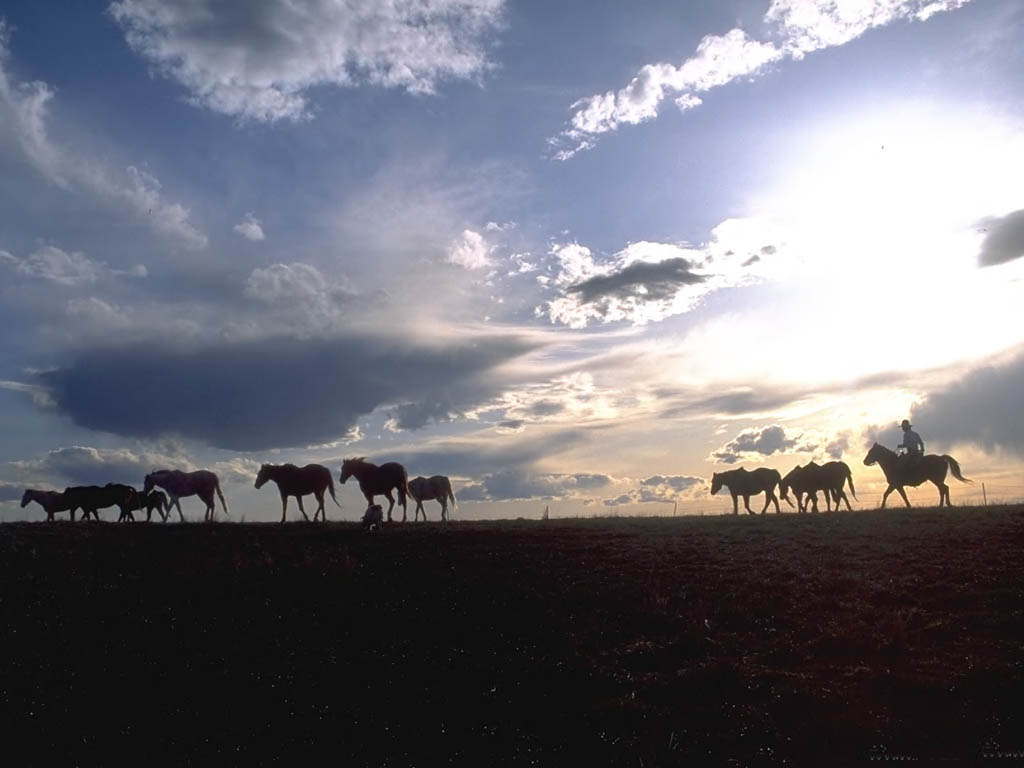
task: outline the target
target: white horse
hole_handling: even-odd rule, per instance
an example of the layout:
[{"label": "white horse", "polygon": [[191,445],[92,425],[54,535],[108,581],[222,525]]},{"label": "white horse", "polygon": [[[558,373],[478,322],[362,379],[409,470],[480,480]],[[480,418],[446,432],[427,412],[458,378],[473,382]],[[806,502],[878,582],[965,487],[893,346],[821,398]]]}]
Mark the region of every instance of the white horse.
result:
[{"label": "white horse", "polygon": [[157,470],[145,476],[143,493],[148,494],[156,485],[166,490],[169,498],[166,508],[168,512],[176,505],[180,519],[184,523],[184,518],[178,498],[197,494],[206,506],[205,521],[213,521],[215,514],[214,492],[219,498],[225,514],[229,514],[220,486],[219,480],[216,474],[207,470],[199,470],[192,472],[184,472],[177,470]]},{"label": "white horse", "polygon": [[436,475],[429,478],[417,477],[408,482],[409,495],[416,501],[416,509],[414,513],[414,521],[418,519],[418,514],[422,512],[425,521],[427,519],[422,502],[426,500],[436,500],[441,504],[442,510],[441,517],[442,521],[448,520],[448,511],[447,502],[450,498],[454,509],[456,505],[456,501],[449,478],[445,476]]}]

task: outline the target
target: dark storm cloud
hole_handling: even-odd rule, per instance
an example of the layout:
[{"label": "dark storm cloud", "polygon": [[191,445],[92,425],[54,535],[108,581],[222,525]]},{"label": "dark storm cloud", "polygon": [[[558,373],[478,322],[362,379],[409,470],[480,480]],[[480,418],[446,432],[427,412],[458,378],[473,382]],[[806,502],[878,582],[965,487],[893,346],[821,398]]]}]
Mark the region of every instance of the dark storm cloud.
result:
[{"label": "dark storm cloud", "polygon": [[982,222],[987,228],[988,232],[983,242],[979,258],[979,266],[991,266],[1001,264],[1024,256],[1024,210],[1018,210],[1004,217],[988,219]]},{"label": "dark storm cloud", "polygon": [[977,368],[946,387],[931,393],[923,403],[915,406],[910,419],[929,445],[932,440],[949,447],[959,443],[972,443],[990,452],[996,449],[1002,449],[1019,456],[1024,456],[1024,410],[1021,406],[1024,389],[1024,351],[1007,363]]},{"label": "dark storm cloud", "polygon": [[354,426],[358,417],[392,402],[426,403],[490,396],[503,385],[487,375],[493,367],[530,350],[534,344],[518,337],[491,337],[427,346],[377,337],[354,336],[330,339],[298,339],[284,337],[184,348],[137,345],[87,353],[68,367],[41,375],[59,409],[81,426],[128,436],[152,437],[171,433],[197,439],[216,447],[247,451],[330,441]]},{"label": "dark storm cloud", "polygon": [[668,300],[673,298],[681,286],[697,284],[707,280],[706,276],[697,274],[691,271],[693,264],[684,258],[671,258],[657,263],[635,262],[612,274],[595,276],[568,288],[566,292],[577,294],[581,303],[591,303],[603,298],[612,297],[623,299],[639,296],[648,301]]}]

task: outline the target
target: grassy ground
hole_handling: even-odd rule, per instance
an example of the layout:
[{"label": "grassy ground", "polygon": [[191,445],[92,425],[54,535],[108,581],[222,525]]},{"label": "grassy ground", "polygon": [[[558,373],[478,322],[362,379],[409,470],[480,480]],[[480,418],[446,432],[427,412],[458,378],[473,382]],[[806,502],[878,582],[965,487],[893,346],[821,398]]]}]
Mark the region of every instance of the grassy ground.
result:
[{"label": "grassy ground", "polygon": [[341,765],[836,765],[904,757],[941,758],[966,765],[1024,750],[1024,506],[778,516],[406,524],[367,534],[353,525],[9,524],[0,526],[0,708],[5,753],[28,744],[28,764],[108,764],[114,755],[174,764],[303,764],[320,757]]}]

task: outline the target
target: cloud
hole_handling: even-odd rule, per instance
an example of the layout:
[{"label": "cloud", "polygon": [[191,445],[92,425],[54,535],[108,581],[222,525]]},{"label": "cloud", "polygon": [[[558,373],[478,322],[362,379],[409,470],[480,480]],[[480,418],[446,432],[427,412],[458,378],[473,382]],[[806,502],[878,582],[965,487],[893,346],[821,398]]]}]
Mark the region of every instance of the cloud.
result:
[{"label": "cloud", "polygon": [[467,229],[450,245],[447,258],[448,262],[469,269],[481,269],[491,265],[490,255],[493,247],[489,245],[483,236],[476,232]]},{"label": "cloud", "polygon": [[402,88],[412,93],[432,93],[442,80],[475,78],[491,66],[484,51],[487,39],[500,23],[504,0],[418,0],[415,4],[358,0],[342,3],[309,0],[267,0],[239,5],[208,0],[115,0],[108,9],[123,31],[130,46],[190,92],[192,102],[223,114],[260,121],[299,120],[312,116],[307,91],[322,85],[351,87],[363,84]]},{"label": "cloud", "polygon": [[577,243],[552,246],[550,253],[557,271],[553,278],[543,277],[541,284],[559,289],[560,295],[535,310],[538,316],[546,313],[552,322],[582,329],[592,322],[607,323],[623,321],[640,326],[692,310],[705,295],[720,288],[748,284],[785,275],[793,260],[788,251],[769,241],[778,236],[775,226],[758,218],[725,220],[712,230],[710,241],[703,246],[642,241],[632,243],[610,257],[600,258],[588,248]]},{"label": "cloud", "polygon": [[[59,410],[81,426],[139,438],[174,434],[201,440],[213,446],[239,450],[252,450],[328,442],[352,429],[358,417],[385,405],[450,400],[456,407],[492,397],[500,385],[491,370],[537,346],[538,342],[515,336],[496,336],[423,344],[380,336],[354,334],[332,339],[265,338],[192,347],[145,343],[86,352],[69,366],[39,375],[42,383],[48,386]],[[125,371],[131,371],[131,387],[125,386]]]},{"label": "cloud", "polygon": [[5,502],[9,502],[20,501],[23,496],[25,488],[24,484],[18,484],[0,481],[0,503]]},{"label": "cloud", "polygon": [[1008,262],[1024,256],[1024,210],[1018,210],[1000,218],[992,218],[981,222],[988,230],[983,242],[979,256],[979,266],[992,266]]},{"label": "cloud", "polygon": [[1021,407],[1021,394],[1024,390],[1024,352],[1019,352],[1008,360],[975,368],[948,385],[929,394],[924,401],[912,408],[911,420],[926,440],[926,445],[933,441],[945,446],[961,444],[973,444],[991,453],[999,449],[1024,458],[1024,411]]},{"label": "cloud", "polygon": [[27,257],[21,258],[14,256],[8,252],[0,250],[0,263],[11,269],[18,275],[25,278],[49,281],[66,286],[71,286],[94,283],[99,279],[106,276],[121,275],[136,277],[145,277],[149,274],[145,266],[140,264],[128,270],[109,269],[104,263],[89,258],[80,252],[67,252],[55,246],[48,245],[41,247]]},{"label": "cloud", "polygon": [[603,504],[608,507],[642,503],[658,503],[675,502],[681,499],[690,498],[701,491],[707,482],[701,477],[678,475],[668,476],[656,475],[638,481],[636,488],[614,498],[603,499]]},{"label": "cloud", "polygon": [[13,81],[5,68],[8,61],[9,26],[0,18],[0,129],[9,126],[26,159],[41,173],[58,187],[70,191],[86,189],[106,200],[108,204],[129,209],[146,220],[155,231],[173,238],[190,248],[201,249],[207,245],[207,238],[189,221],[190,211],[180,204],[167,202],[162,198],[160,180],[145,170],[130,164],[122,173],[92,162],[76,151],[67,149],[52,142],[47,131],[48,114],[55,91],[47,84],[40,81],[26,83]]},{"label": "cloud", "polygon": [[762,19],[774,40],[756,41],[743,30],[735,28],[724,34],[704,36],[692,56],[677,67],[667,63],[647,64],[623,89],[583,98],[572,105],[574,112],[567,128],[549,140],[557,160],[567,160],[579,152],[594,147],[599,136],[625,125],[634,125],[656,118],[662,100],[671,96],[679,110],[694,109],[702,103],[699,94],[746,77],[757,76],[769,65],[788,58],[798,60],[813,51],[845,44],[871,29],[900,20],[925,20],[937,13],[962,7],[970,0],[870,0],[866,2],[810,2],[806,0],[774,0]]},{"label": "cloud", "polygon": [[810,433],[799,432],[787,434],[785,429],[777,424],[772,426],[750,428],[742,431],[733,439],[711,454],[709,458],[714,461],[728,464],[732,464],[742,460],[755,460],[778,453],[814,453],[821,449],[821,440]]},{"label": "cloud", "polygon": [[260,220],[256,218],[252,212],[247,212],[242,221],[233,226],[234,231],[250,241],[261,241],[265,239],[265,235]]},{"label": "cloud", "polygon": [[608,475],[588,473],[564,474],[543,474],[521,469],[508,469],[485,475],[479,483],[470,486],[459,494],[460,499],[465,500],[511,501],[516,500],[569,498],[578,498],[587,493],[599,490],[613,481]]},{"label": "cloud", "polygon": [[144,475],[155,468],[174,468],[189,471],[196,469],[192,461],[172,444],[167,444],[164,449],[134,451],[126,449],[102,449],[86,446],[72,446],[55,449],[36,459],[16,461],[10,463],[15,470],[27,477],[44,479],[55,487],[65,485],[102,485],[108,482],[116,482],[140,486]]}]

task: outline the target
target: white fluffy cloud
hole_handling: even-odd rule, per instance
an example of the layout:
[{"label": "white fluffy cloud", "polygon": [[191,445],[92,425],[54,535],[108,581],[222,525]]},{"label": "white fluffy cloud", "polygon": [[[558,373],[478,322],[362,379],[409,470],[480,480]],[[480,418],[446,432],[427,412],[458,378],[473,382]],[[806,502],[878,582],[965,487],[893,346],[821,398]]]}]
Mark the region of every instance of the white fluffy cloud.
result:
[{"label": "white fluffy cloud", "polygon": [[214,0],[116,0],[108,9],[123,30],[131,47],[189,90],[193,102],[225,114],[258,121],[299,120],[311,114],[306,92],[317,85],[353,86],[364,83],[386,87],[400,87],[414,93],[432,93],[441,80],[474,78],[490,67],[485,50],[487,38],[500,24],[503,0],[418,0],[414,2],[380,2],[376,0],[267,0],[257,3],[225,3]]},{"label": "white fluffy cloud", "polygon": [[573,104],[574,113],[567,128],[550,140],[556,159],[567,160],[580,151],[592,148],[601,134],[616,130],[621,125],[637,124],[655,118],[662,101],[671,94],[681,111],[701,105],[699,94],[742,78],[756,75],[769,65],[787,58],[802,59],[806,54],[820,49],[842,45],[858,37],[868,30],[900,20],[916,19],[923,21],[937,13],[961,7],[971,0],[774,0],[763,18],[774,40],[759,41],[737,27],[722,35],[708,35],[702,39],[693,55],[678,67],[667,63],[648,64],[622,89],[584,98]]},{"label": "white fluffy cloud", "polygon": [[732,464],[742,460],[759,461],[766,457],[778,454],[811,454],[816,458],[839,459],[849,446],[849,433],[845,432],[829,437],[810,430],[792,429],[788,430],[777,424],[763,427],[755,427],[743,430],[735,437],[709,456],[710,461]]},{"label": "white fluffy cloud", "polygon": [[655,475],[635,482],[637,487],[617,497],[605,499],[602,504],[611,507],[642,503],[673,503],[680,500],[692,498],[703,491],[706,481],[700,477],[680,475],[669,476]]},{"label": "white fluffy cloud", "polygon": [[747,284],[784,275],[791,266],[791,255],[778,245],[780,234],[769,222],[751,218],[725,220],[712,231],[711,241],[699,248],[688,245],[642,241],[633,243],[610,257],[598,258],[588,248],[577,243],[551,247],[555,272],[553,279],[542,275],[540,283],[559,289],[558,297],[537,308],[537,315],[546,314],[552,322],[582,329],[592,322],[607,323],[625,321],[637,326],[690,311],[708,293],[719,288]]},{"label": "white fluffy cloud", "polygon": [[485,268],[492,265],[490,256],[493,248],[482,235],[472,230],[467,229],[462,232],[460,236],[453,241],[449,247],[447,259],[450,263],[472,270]]},{"label": "white fluffy cloud", "polygon": [[265,234],[263,230],[261,221],[255,217],[252,212],[247,212],[242,221],[232,227],[236,233],[249,240],[254,241],[261,241],[265,239]]}]

